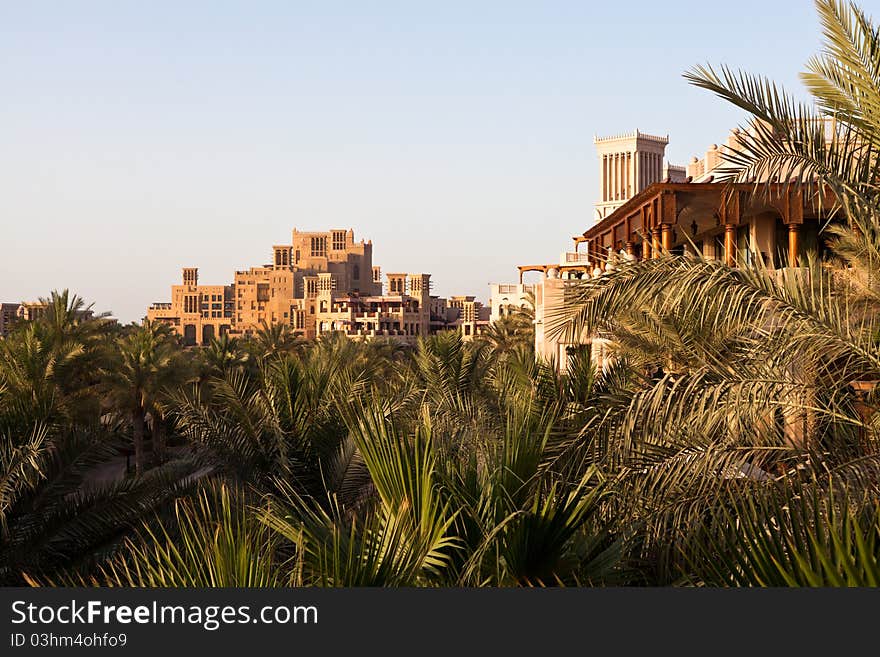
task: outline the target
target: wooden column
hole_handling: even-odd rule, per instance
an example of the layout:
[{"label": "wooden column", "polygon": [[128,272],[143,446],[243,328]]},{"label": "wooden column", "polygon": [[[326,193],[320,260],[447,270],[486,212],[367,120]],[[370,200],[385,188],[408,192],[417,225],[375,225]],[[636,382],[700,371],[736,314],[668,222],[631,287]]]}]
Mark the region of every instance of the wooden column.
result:
[{"label": "wooden column", "polygon": [[671,250],[672,246],[672,241],[671,226],[668,224],[662,224],[661,227],[662,246],[663,250],[667,252]]},{"label": "wooden column", "polygon": [[726,223],[725,226],[725,261],[728,266],[733,267],[736,263],[735,251],[736,243],[736,234],[737,224]]},{"label": "wooden column", "polygon": [[627,255],[631,256],[635,256],[635,246],[634,242],[628,240],[625,244],[625,248]]},{"label": "wooden column", "polygon": [[660,228],[655,228],[651,230],[652,236],[652,258],[656,259],[660,257]]},{"label": "wooden column", "polygon": [[788,258],[790,267],[797,267],[800,253],[800,233],[801,225],[799,224],[792,223],[788,225]]}]

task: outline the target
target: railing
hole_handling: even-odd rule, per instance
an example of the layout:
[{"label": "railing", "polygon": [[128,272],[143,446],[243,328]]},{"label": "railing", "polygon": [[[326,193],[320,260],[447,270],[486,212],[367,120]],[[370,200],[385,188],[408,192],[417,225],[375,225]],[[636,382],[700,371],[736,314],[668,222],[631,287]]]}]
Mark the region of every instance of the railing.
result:
[{"label": "railing", "polygon": [[575,263],[580,264],[589,262],[589,255],[585,253],[569,252],[564,254],[561,264],[570,264]]},{"label": "railing", "polygon": [[528,284],[520,285],[514,284],[498,284],[498,294],[518,294],[521,288],[522,293],[530,292],[534,292],[534,284]]}]

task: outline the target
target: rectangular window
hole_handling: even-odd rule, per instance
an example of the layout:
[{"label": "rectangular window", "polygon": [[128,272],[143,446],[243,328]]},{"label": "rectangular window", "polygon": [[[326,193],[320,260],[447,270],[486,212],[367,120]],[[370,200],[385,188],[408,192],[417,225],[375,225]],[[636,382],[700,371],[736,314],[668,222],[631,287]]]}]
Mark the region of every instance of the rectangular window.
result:
[{"label": "rectangular window", "polygon": [[332,249],[335,251],[344,250],[345,246],[346,236],[345,231],[332,231]]},{"label": "rectangular window", "polygon": [[310,237],[311,255],[313,257],[326,257],[326,237]]}]

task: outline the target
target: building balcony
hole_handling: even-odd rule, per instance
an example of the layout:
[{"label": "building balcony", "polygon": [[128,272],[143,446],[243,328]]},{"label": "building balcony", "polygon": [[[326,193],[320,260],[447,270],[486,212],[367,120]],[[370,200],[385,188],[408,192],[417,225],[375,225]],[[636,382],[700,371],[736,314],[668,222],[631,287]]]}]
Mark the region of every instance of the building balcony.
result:
[{"label": "building balcony", "polygon": [[534,284],[524,284],[520,285],[516,284],[497,284],[497,294],[510,295],[516,295],[521,293],[534,292]]}]

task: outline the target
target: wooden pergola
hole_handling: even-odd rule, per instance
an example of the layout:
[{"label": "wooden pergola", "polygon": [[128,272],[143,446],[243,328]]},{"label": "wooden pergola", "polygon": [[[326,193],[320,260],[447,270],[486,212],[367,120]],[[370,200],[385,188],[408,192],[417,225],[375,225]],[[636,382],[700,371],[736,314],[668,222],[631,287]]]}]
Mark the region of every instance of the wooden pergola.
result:
[{"label": "wooden pergola", "polygon": [[561,265],[554,263],[518,266],[519,274],[519,283],[523,284],[523,273],[531,271],[539,271],[546,274],[551,269],[555,269],[560,272],[575,271],[580,271],[586,273],[590,273],[590,264]]},{"label": "wooden pergola", "polygon": [[587,262],[573,265],[551,263],[518,266],[520,285],[525,272],[539,271],[545,274],[552,268],[560,272],[578,270],[588,273],[596,267],[603,269],[610,253],[625,253],[631,257],[652,258],[679,246],[683,248],[692,241],[714,238],[719,245],[723,234],[723,257],[728,266],[736,266],[737,230],[751,218],[762,213],[772,213],[784,225],[787,233],[787,262],[796,263],[801,251],[801,234],[805,219],[813,220],[827,214],[834,202],[834,196],[830,189],[825,190],[824,205],[819,207],[816,195],[806,199],[801,187],[794,184],[776,182],[760,184],[711,182],[696,183],[682,182],[653,183],[582,234],[573,236],[574,249],[577,253],[581,244],[587,244]]},{"label": "wooden pergola", "polygon": [[518,266],[519,274],[519,283],[522,284],[523,282],[523,276],[525,272],[534,271],[539,271],[543,273],[546,273],[548,269],[552,267],[552,264],[538,264],[534,265],[526,265]]},{"label": "wooden pergola", "polygon": [[796,262],[800,251],[800,232],[806,216],[813,217],[830,208],[830,199],[823,208],[818,208],[812,199],[805,199],[800,187],[786,183],[752,184],[698,183],[664,183],[653,184],[629,200],[607,217],[574,239],[576,248],[584,241],[591,261],[601,262],[609,249],[634,255],[639,248],[643,258],[657,257],[663,251],[670,251],[676,244],[685,244],[684,229],[696,237],[702,234],[713,234],[724,228],[724,257],[727,264],[733,266],[736,258],[736,230],[746,218],[759,213],[771,211],[777,213],[788,230],[788,262]]}]

